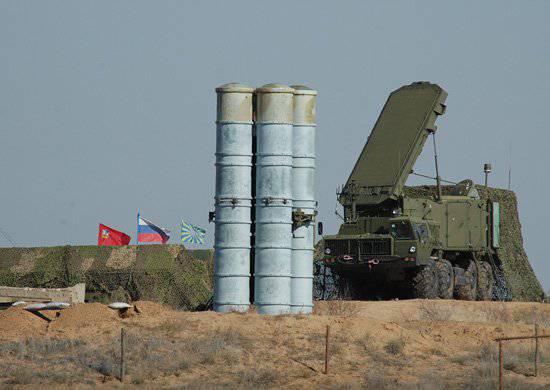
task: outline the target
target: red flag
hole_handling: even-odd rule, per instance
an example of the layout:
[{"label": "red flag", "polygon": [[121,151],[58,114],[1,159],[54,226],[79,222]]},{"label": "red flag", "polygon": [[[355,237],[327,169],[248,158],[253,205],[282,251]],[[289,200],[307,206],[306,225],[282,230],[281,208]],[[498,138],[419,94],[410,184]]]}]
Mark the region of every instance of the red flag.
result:
[{"label": "red flag", "polygon": [[127,245],[131,242],[131,237],[122,232],[119,231],[102,224],[99,225],[98,240],[98,246],[118,246]]}]

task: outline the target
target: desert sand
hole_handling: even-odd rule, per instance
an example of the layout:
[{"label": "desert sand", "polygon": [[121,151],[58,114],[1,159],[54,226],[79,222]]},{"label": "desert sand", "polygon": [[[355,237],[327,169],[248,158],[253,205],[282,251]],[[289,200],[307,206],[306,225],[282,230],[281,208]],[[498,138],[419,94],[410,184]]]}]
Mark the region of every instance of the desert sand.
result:
[{"label": "desert sand", "polygon": [[[532,335],[535,322],[539,324],[541,333],[550,334],[550,305],[541,303],[499,302],[472,302],[432,300],[374,302],[339,301],[317,302],[313,315],[261,316],[253,312],[224,314],[176,311],[152,302],[136,302],[125,319],[101,303],[79,304],[61,311],[44,312],[50,323],[18,307],[0,311],[0,386],[36,386],[40,384],[62,388],[98,386],[119,387],[120,334],[123,327],[126,333],[124,386],[206,388],[218,387],[237,388],[429,388],[494,388],[498,379],[497,345],[493,340],[498,336]],[[540,341],[541,360],[538,377],[533,377],[534,341],[505,342],[505,382],[511,388],[550,388],[550,339]],[[325,335],[327,324],[330,328],[329,347],[329,374],[324,373]]]}]

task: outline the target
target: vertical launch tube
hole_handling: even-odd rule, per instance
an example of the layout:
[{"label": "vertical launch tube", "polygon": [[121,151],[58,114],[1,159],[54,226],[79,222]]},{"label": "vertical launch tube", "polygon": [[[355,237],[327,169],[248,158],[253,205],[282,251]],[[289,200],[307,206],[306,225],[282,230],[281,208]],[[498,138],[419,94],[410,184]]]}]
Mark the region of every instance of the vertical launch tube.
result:
[{"label": "vertical launch tube", "polygon": [[214,298],[214,310],[218,312],[245,311],[249,309],[250,253],[250,235],[252,194],[251,187],[252,153],[253,95],[253,88],[241,84],[231,83],[216,88],[217,100],[216,172],[215,215]]},{"label": "vertical launch tube", "polygon": [[292,140],[293,118],[293,90],[287,86],[276,84],[268,84],[256,89],[256,135],[257,143],[256,166],[256,191],[255,208],[256,214],[254,290],[255,303],[260,314],[281,314],[290,312],[292,224]]},{"label": "vertical launch tube", "polygon": [[313,264],[314,242],[314,228],[316,207],[315,194],[315,141],[316,125],[315,121],[316,99],[317,92],[305,86],[291,86],[294,90],[293,160],[292,186],[293,198],[293,227],[291,273],[291,313],[310,314],[313,308]]}]

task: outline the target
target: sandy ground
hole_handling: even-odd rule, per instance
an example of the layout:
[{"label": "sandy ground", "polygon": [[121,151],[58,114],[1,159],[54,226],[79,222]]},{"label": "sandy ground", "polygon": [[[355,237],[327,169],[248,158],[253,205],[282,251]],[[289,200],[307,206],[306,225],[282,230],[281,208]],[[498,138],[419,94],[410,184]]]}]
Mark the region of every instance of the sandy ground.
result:
[{"label": "sandy ground", "polygon": [[[550,304],[409,300],[378,302],[317,302],[314,315],[307,316],[261,316],[255,313],[223,315],[211,312],[187,312],[175,311],[151,302],[137,302],[127,318],[99,303],[77,305],[59,312],[44,312],[52,321],[48,322],[18,307],[0,312],[0,386],[26,387],[41,384],[59,387],[119,387],[120,333],[123,327],[126,333],[125,349],[126,367],[125,386],[207,388],[215,387],[244,388],[288,387],[293,388],[494,388],[498,376],[495,337],[533,334],[533,323],[540,324],[540,332],[550,334]],[[550,338],[540,342],[541,358],[538,377],[533,377],[533,342],[506,342],[505,347],[505,381],[512,388],[550,388]],[[324,374],[325,333],[327,324],[330,328],[329,347],[329,374]]]}]

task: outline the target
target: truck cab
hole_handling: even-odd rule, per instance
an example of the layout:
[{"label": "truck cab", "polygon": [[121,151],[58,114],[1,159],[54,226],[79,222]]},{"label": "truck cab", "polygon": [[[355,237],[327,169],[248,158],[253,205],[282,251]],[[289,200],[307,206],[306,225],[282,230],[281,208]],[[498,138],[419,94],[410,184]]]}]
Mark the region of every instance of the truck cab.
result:
[{"label": "truck cab", "polygon": [[[324,237],[324,258],[327,263],[338,265],[344,270],[356,273],[377,271],[378,273],[382,272],[384,277],[390,281],[404,280],[405,273],[395,274],[396,269],[411,268],[428,263],[436,242],[430,235],[430,229],[427,221],[406,217],[385,218],[385,219],[367,217],[343,224],[338,235]],[[371,227],[370,232],[367,227]]]},{"label": "truck cab", "polygon": [[416,265],[426,264],[431,254],[434,247],[435,241],[430,235],[429,225],[425,221],[412,219],[407,217],[395,218],[390,220],[390,232],[394,242],[395,254],[403,258],[408,258],[408,261],[414,261]]}]

